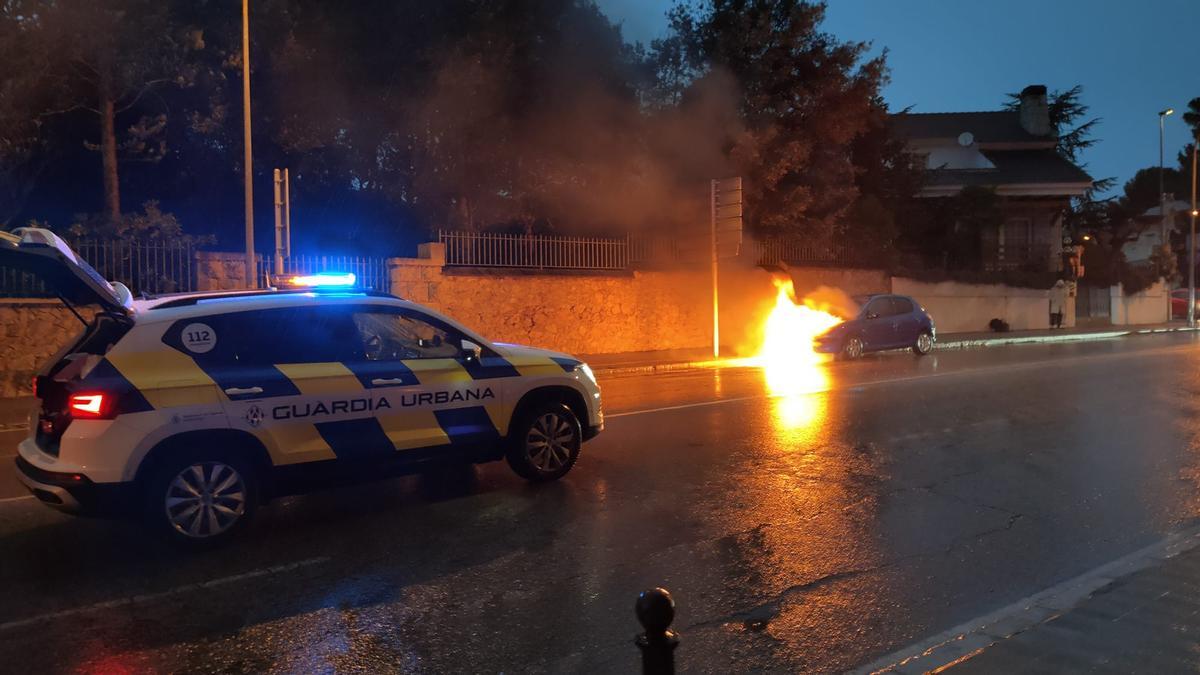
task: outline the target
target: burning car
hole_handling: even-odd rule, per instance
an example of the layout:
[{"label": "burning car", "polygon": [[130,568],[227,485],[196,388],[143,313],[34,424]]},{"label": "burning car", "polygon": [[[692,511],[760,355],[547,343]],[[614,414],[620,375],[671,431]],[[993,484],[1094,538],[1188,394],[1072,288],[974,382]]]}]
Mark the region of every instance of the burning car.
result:
[{"label": "burning car", "polygon": [[813,341],[813,349],[818,352],[834,354],[849,359],[854,359],[868,352],[906,348],[910,348],[918,355],[926,355],[933,349],[936,338],[936,330],[933,320],[922,306],[910,297],[900,295],[880,294],[856,298],[862,308],[854,318],[838,323],[815,337]]}]

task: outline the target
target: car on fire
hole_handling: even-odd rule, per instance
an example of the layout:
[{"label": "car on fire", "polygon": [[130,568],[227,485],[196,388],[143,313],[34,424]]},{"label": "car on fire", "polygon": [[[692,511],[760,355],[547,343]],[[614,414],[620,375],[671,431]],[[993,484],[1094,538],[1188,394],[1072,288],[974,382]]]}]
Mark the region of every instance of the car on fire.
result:
[{"label": "car on fire", "polygon": [[70,308],[88,303],[99,308],[82,332],[41,369],[34,382],[39,405],[16,459],[19,480],[41,501],[66,512],[138,516],[166,537],[189,544],[213,544],[244,528],[261,502],[333,482],[392,475],[440,461],[484,462],[504,458],[515,472],[530,481],[554,481],[573,468],[583,444],[604,428],[600,392],[590,367],[570,355],[492,341],[425,307],[386,294],[348,289],[349,275],[303,279],[303,288],[178,294],[134,299],[126,286],[108,282],[49,230],[23,228],[0,235],[0,265],[40,276]]},{"label": "car on fire", "polygon": [[848,359],[855,359],[866,353],[885,350],[909,348],[918,355],[928,354],[933,348],[936,340],[936,328],[932,319],[925,309],[911,297],[891,294],[877,294],[855,298],[860,306],[859,312],[853,317],[834,326],[814,339],[813,346],[815,351],[832,354]]}]

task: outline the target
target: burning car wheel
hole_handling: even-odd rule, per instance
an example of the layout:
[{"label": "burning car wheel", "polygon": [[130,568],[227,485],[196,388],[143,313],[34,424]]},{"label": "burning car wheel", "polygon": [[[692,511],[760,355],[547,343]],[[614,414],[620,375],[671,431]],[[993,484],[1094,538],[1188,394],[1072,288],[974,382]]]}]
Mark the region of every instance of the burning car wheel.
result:
[{"label": "burning car wheel", "polygon": [[932,335],[926,332],[922,332],[918,337],[913,347],[914,354],[925,355],[932,351],[934,343]]},{"label": "burning car wheel", "polygon": [[533,407],[514,425],[510,438],[510,446],[505,457],[515,473],[528,480],[542,482],[556,479],[566,474],[577,460],[582,443],[582,429],[578,419],[568,406],[558,402],[548,402]]},{"label": "burning car wheel", "polygon": [[842,352],[844,358],[851,360],[856,359],[862,356],[864,349],[863,341],[857,337],[851,337],[846,340]]}]

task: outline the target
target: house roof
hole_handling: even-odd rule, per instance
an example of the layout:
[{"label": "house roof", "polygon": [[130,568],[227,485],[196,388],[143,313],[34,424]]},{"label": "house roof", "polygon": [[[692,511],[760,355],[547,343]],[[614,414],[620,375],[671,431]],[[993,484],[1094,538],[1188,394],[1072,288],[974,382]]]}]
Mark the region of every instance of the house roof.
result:
[{"label": "house roof", "polygon": [[972,133],[977,144],[1030,144],[1043,145],[1054,142],[1053,136],[1034,136],[1021,127],[1019,112],[1015,111],[1005,111],[930,113],[899,113],[891,116],[892,127],[900,136],[912,141],[927,139],[956,139],[964,132]]},{"label": "house roof", "polygon": [[952,193],[966,186],[978,186],[995,187],[999,193],[1055,195],[1069,196],[1082,194],[1092,185],[1092,178],[1083,170],[1051,149],[1024,150],[982,151],[983,155],[994,165],[995,169],[933,169],[927,175],[925,194],[930,195]]}]

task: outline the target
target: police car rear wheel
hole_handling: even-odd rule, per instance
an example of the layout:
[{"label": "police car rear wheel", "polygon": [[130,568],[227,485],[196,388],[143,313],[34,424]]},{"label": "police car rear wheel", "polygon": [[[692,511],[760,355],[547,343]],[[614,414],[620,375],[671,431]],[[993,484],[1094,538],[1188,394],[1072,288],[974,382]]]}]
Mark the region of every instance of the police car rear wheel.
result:
[{"label": "police car rear wheel", "polygon": [[254,510],[257,497],[256,485],[252,471],[247,465],[236,458],[190,454],[165,463],[151,479],[147,496],[147,510],[151,524],[176,542],[188,545],[207,545],[216,543],[230,536],[248,521]]},{"label": "police car rear wheel", "polygon": [[568,406],[560,403],[549,403],[536,406],[523,416],[514,429],[517,433],[513,436],[506,457],[511,468],[521,477],[534,481],[545,481],[557,479],[566,474],[576,462],[582,443],[582,432],[579,420]]}]

